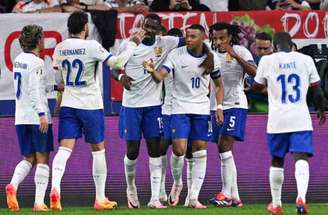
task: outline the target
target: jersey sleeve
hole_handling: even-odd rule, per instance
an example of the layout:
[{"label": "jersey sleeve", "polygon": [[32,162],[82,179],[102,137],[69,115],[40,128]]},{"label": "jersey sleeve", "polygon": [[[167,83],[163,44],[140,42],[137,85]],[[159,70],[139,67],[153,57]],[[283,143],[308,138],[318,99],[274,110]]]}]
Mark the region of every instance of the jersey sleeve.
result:
[{"label": "jersey sleeve", "polygon": [[163,68],[168,72],[166,73],[170,73],[175,67],[174,56],[174,51],[172,52],[170,52],[167,57],[162,66],[162,68]]},{"label": "jersey sleeve", "polygon": [[260,87],[264,87],[266,84],[266,82],[267,78],[265,73],[268,69],[269,67],[268,63],[267,58],[265,55],[264,57],[262,57],[257,68],[257,70],[255,78],[254,77],[255,85],[256,85]]},{"label": "jersey sleeve", "polygon": [[212,79],[219,79],[221,76],[221,70],[220,72],[221,67],[221,63],[219,57],[218,58],[217,54],[213,53],[214,57],[214,69],[211,73],[210,75]]},{"label": "jersey sleeve", "polygon": [[254,63],[254,59],[250,51],[247,49],[243,47],[244,48],[240,49],[240,53],[241,51],[240,55],[243,59],[244,60],[248,62],[256,64]]},{"label": "jersey sleeve", "polygon": [[98,61],[102,61],[101,62],[105,61],[111,57],[112,57],[112,54],[105,49],[101,44],[94,40],[92,45],[92,49],[91,54],[90,52],[92,58]]},{"label": "jersey sleeve", "polygon": [[306,65],[308,66],[309,74],[309,82],[311,87],[314,86],[320,85],[320,77],[317,70],[314,62],[312,58],[310,57],[308,57],[309,61]]},{"label": "jersey sleeve", "polygon": [[169,49],[171,50],[172,49],[180,47],[184,45],[185,45],[185,41],[184,38],[181,38],[173,36],[164,36],[161,38],[165,41],[163,41],[168,48]]},{"label": "jersey sleeve", "polygon": [[40,91],[41,79],[42,76],[44,71],[44,67],[43,64],[41,64],[32,69],[30,73],[29,72],[28,88],[29,96],[32,104],[32,108],[37,112],[39,116],[45,115],[46,111],[42,103],[41,96],[42,96]]}]

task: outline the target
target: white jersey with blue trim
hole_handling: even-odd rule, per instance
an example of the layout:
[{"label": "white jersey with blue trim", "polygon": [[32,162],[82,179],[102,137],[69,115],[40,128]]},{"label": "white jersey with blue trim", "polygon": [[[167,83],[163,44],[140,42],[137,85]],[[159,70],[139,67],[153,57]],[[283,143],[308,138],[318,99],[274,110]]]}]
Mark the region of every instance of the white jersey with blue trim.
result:
[{"label": "white jersey with blue trim", "polygon": [[[163,82],[156,83],[148,72],[144,70],[143,63],[146,60],[153,60],[156,69],[160,67],[170,51],[173,49],[178,47],[181,38],[170,36],[156,36],[154,44],[148,45],[142,43],[137,46],[134,51],[132,56],[127,63],[125,67],[125,71],[127,75],[131,77],[135,81],[132,81],[131,89],[129,90],[124,89],[123,94],[123,98],[122,105],[126,107],[146,107],[153,106],[162,105],[162,90]],[[124,41],[120,46],[119,50],[121,52],[125,50],[127,45],[127,41]]]},{"label": "white jersey with blue trim", "polygon": [[50,124],[51,122],[51,116],[50,111],[48,105],[47,92],[53,91],[53,85],[46,85],[46,78],[43,60],[37,56],[32,53],[23,52],[16,57],[13,64],[13,72],[14,86],[16,98],[15,120],[15,124],[18,125],[28,124],[33,125],[39,125],[39,116],[46,115]]},{"label": "white jersey with blue trim", "polygon": [[203,75],[204,71],[204,68],[199,67],[206,57],[205,55],[199,56],[195,56],[188,50],[186,46],[183,46],[172,51],[168,56],[163,66],[167,71],[172,73],[173,77],[172,100],[172,114],[204,114],[206,115],[210,113],[210,101],[208,97],[209,90],[210,76],[213,80],[221,77],[220,68],[220,61],[218,57],[214,54],[214,69],[210,75]]},{"label": "white jersey with blue trim", "polygon": [[164,82],[164,102],[162,106],[162,114],[165,115],[171,115],[172,109],[172,98],[173,80],[173,75],[174,74],[170,73],[165,77]]},{"label": "white jersey with blue trim", "polygon": [[103,109],[103,102],[100,85],[96,79],[96,66],[98,62],[102,62],[108,59],[113,55],[103,48],[101,44],[94,40],[85,40],[77,38],[70,38],[63,41],[56,46],[53,57],[53,66],[61,72],[62,78],[65,84],[65,89],[63,93],[61,107],[67,107],[90,110]]},{"label": "white jersey with blue trim", "polygon": [[283,133],[313,130],[311,119],[306,101],[307,92],[310,85],[320,85],[320,78],[316,69],[313,59],[306,55],[296,52],[278,52],[271,55],[262,57],[260,61],[255,79],[255,82],[262,85],[267,85],[269,105],[269,111],[267,129],[267,133]]},{"label": "white jersey with blue trim", "polygon": [[[245,74],[241,66],[236,59],[232,58],[228,53],[223,53],[215,52],[221,61],[221,66],[222,64],[221,70],[222,78],[224,86],[224,99],[223,106],[224,110],[232,108],[239,108],[248,109],[248,105],[247,98],[244,91],[244,84]],[[244,60],[248,62],[254,62],[252,55],[249,50],[242,46],[238,45],[234,45],[233,48],[237,55],[241,57]],[[211,91],[211,110],[216,111],[217,107],[215,97],[215,92]],[[211,88],[214,90],[216,88]]]}]

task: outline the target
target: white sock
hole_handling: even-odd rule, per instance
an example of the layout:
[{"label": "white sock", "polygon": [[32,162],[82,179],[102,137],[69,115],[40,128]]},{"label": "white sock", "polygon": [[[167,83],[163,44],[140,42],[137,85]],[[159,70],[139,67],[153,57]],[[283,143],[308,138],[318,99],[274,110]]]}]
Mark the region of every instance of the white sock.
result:
[{"label": "white sock", "polygon": [[14,173],[11,180],[10,184],[12,184],[16,189],[17,191],[19,184],[23,181],[30,171],[32,167],[32,164],[29,162],[25,160],[23,160],[19,162],[15,168]]},{"label": "white sock", "polygon": [[231,193],[233,180],[233,166],[234,162],[233,158],[232,153],[231,151],[227,151],[229,152],[220,153],[221,163],[221,168],[222,186],[222,190],[221,192],[225,195],[231,197]]},{"label": "white sock", "polygon": [[184,155],[180,156],[177,156],[173,153],[172,152],[171,159],[171,168],[172,174],[174,181],[175,185],[182,185],[182,172],[184,164]]},{"label": "white sock", "polygon": [[187,197],[190,197],[191,186],[192,182],[192,171],[194,164],[194,160],[192,158],[188,159],[189,158],[186,159],[187,163],[187,188],[188,188],[187,193],[188,191]]},{"label": "white sock", "polygon": [[105,192],[105,188],[107,176],[107,165],[105,153],[105,149],[101,150],[92,152],[93,160],[93,165],[92,172],[96,190],[96,198],[97,200],[102,202],[103,201],[106,199]]},{"label": "white sock", "polygon": [[232,173],[233,171],[232,179],[231,196],[234,200],[240,200],[240,198],[238,189],[237,176],[237,171],[236,167],[233,156],[232,158]]},{"label": "white sock", "polygon": [[35,190],[35,204],[41,205],[39,204],[44,204],[44,199],[46,191],[48,186],[50,170],[49,171],[49,166],[46,164],[37,164],[34,180],[36,189]]},{"label": "white sock", "polygon": [[54,158],[52,165],[52,185],[51,190],[55,188],[60,194],[61,190],[61,186],[60,188],[62,178],[64,174],[66,166],[67,161],[69,158],[72,152],[72,150],[68,148],[64,147],[59,147],[58,151]]},{"label": "white sock", "polygon": [[125,176],[127,185],[127,189],[131,191],[132,192],[136,192],[135,177],[136,169],[136,165],[137,159],[133,160],[130,160],[126,155],[124,158],[124,162]]},{"label": "white sock", "polygon": [[207,151],[205,150],[202,150],[192,153],[193,155],[194,165],[192,169],[192,179],[190,195],[190,199],[196,199],[197,201],[206,173],[207,155]]},{"label": "white sock", "polygon": [[306,201],[306,197],[309,181],[309,175],[310,177],[309,168],[309,164],[307,161],[303,160],[298,160],[295,164],[295,177],[297,185],[297,189],[298,193],[297,199],[300,198],[304,201],[304,204]]},{"label": "white sock", "polygon": [[274,208],[283,206],[282,205],[281,198],[282,186],[284,179],[284,169],[282,168],[274,167],[270,167],[270,173],[269,175],[270,179],[270,183],[272,199],[272,203]]},{"label": "white sock", "polygon": [[162,165],[162,161],[161,157],[155,157],[157,158],[151,157],[149,157],[149,166],[151,181],[151,192],[152,198],[151,196],[151,201],[158,201],[159,199],[160,189],[161,183]]},{"label": "white sock", "polygon": [[161,158],[162,163],[161,178],[160,194],[160,196],[165,196],[166,194],[165,184],[166,178],[167,161],[167,155],[162,155]]}]

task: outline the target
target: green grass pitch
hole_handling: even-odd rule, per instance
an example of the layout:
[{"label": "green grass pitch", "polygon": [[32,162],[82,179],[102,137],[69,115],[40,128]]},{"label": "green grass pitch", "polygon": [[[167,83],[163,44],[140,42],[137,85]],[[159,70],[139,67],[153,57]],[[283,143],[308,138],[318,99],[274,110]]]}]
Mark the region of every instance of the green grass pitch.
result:
[{"label": "green grass pitch", "polygon": [[[74,208],[70,207],[66,208],[61,212],[53,213],[55,212],[39,213],[38,214],[45,214],[68,215],[109,215],[107,214],[114,215],[263,215],[267,214],[266,209],[266,205],[260,204],[251,204],[249,205],[245,205],[244,208],[218,208],[210,207],[210,205],[208,209],[192,209],[180,207],[176,208],[160,209],[149,209],[145,208],[137,209],[129,209],[124,207],[109,211],[102,211],[96,212],[91,208],[84,207],[78,208]],[[310,204],[310,214],[315,215],[328,215],[328,204]],[[31,208],[22,208],[19,212],[15,213],[10,212],[6,209],[0,209],[0,214],[33,215],[37,214],[33,212]],[[295,214],[295,209],[293,204],[285,204],[283,210],[284,208],[284,215],[290,215]]]}]

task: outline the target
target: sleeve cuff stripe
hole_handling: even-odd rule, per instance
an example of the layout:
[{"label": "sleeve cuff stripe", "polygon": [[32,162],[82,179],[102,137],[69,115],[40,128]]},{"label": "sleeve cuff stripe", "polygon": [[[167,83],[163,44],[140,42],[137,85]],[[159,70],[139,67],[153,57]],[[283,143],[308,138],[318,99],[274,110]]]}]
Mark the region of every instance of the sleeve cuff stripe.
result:
[{"label": "sleeve cuff stripe", "polygon": [[168,66],[164,65],[162,65],[162,69],[163,68],[169,73],[171,70]]},{"label": "sleeve cuff stripe", "polygon": [[318,82],[310,83],[311,88],[312,87],[315,86],[319,86],[320,85],[320,81],[316,81]]}]

